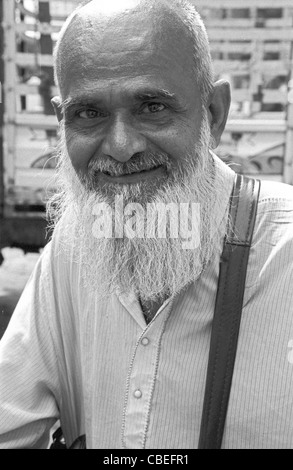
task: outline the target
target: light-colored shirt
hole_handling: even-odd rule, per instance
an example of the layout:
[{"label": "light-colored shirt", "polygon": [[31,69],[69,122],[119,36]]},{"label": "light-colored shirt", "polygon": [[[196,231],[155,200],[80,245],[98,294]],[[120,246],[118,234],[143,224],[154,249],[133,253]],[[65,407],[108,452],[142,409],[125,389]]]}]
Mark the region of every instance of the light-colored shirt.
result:
[{"label": "light-colored shirt", "polygon": [[[198,445],[211,329],[219,270],[219,258],[214,258],[197,281],[173,300],[167,300],[147,326],[137,298],[131,295],[114,295],[106,301],[95,300],[83,286],[80,276],[80,266],[73,262],[70,254],[65,255],[60,247],[57,230],[52,241],[45,249],[26,287],[0,344],[0,448],[45,448],[48,444],[48,431],[59,417],[68,445],[80,434],[86,434],[88,448],[116,449],[120,448],[173,449],[196,449]],[[293,187],[278,183],[262,182],[262,186],[252,247],[250,253],[237,354],[222,448],[293,448]],[[227,182],[227,200],[223,200],[223,210],[227,203],[234,174],[223,162],[217,161],[217,174]]]}]

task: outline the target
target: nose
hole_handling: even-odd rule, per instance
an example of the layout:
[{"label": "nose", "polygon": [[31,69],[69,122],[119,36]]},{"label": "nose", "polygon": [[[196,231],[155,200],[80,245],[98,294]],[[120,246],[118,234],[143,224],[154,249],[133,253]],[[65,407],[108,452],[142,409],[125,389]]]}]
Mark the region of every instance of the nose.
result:
[{"label": "nose", "polygon": [[144,136],[140,134],[133,124],[122,117],[118,117],[110,123],[102,144],[102,150],[103,154],[111,157],[120,162],[127,162],[134,154],[146,151],[146,140]]}]

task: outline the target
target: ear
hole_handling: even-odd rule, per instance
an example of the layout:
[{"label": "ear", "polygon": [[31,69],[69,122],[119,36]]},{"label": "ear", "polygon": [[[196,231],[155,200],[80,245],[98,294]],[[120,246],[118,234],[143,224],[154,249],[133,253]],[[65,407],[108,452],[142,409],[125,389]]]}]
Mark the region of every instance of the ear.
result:
[{"label": "ear", "polygon": [[63,116],[61,104],[61,98],[58,96],[56,96],[51,99],[51,103],[53,107],[57,118],[59,123],[60,123],[63,118]]},{"label": "ear", "polygon": [[213,138],[213,144],[212,148],[215,148],[219,145],[220,139],[225,127],[230,107],[231,97],[230,85],[227,81],[223,80],[218,80],[215,84],[209,100],[208,109],[211,130],[211,134]]}]

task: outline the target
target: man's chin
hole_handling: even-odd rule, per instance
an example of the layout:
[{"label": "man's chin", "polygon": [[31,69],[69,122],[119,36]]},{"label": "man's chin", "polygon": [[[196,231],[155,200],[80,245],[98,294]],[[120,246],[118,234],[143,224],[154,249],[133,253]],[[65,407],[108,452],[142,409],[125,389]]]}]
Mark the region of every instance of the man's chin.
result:
[{"label": "man's chin", "polygon": [[133,183],[124,184],[120,183],[107,183],[91,186],[91,193],[97,195],[105,202],[109,204],[114,204],[116,196],[123,196],[125,203],[138,203],[142,205],[153,202],[157,196],[165,187],[168,181],[167,177],[160,179],[156,179],[152,182],[148,181],[144,181]]}]

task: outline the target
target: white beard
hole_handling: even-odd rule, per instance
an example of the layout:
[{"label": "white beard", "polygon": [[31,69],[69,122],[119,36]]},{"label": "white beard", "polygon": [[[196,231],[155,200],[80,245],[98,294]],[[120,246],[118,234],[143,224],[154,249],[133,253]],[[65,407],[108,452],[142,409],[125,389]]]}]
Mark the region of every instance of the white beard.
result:
[{"label": "white beard", "polygon": [[[223,211],[222,196],[225,192],[222,182],[218,182],[214,175],[214,164],[208,148],[210,140],[209,124],[206,117],[203,123],[200,141],[193,154],[179,161],[173,169],[171,159],[165,154],[153,154],[143,158],[144,166],[149,164],[150,169],[156,163],[164,161],[171,176],[157,186],[143,184],[107,186],[103,188],[95,187],[92,179],[93,169],[118,171],[125,171],[125,166],[113,160],[105,163],[101,160],[89,165],[89,178],[85,181],[81,181],[74,170],[66,150],[64,134],[61,139],[60,150],[60,162],[58,176],[60,187],[64,189],[49,203],[49,215],[52,215],[52,206],[55,211],[55,217],[62,225],[62,237],[66,245],[76,254],[85,287],[98,297],[102,298],[118,291],[125,293],[132,292],[144,302],[154,301],[163,302],[166,298],[174,296],[184,289],[198,278],[213,255],[220,252],[227,227],[227,208]],[[124,203],[137,202],[145,207],[149,201],[166,204],[177,203],[200,203],[200,245],[194,249],[182,249],[183,238],[179,235],[178,239],[168,236],[163,239],[157,238],[112,238],[96,239],[92,231],[96,218],[92,211],[97,204],[104,203],[113,204],[114,196],[119,193],[124,199]]]}]

